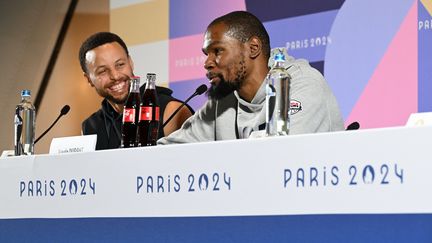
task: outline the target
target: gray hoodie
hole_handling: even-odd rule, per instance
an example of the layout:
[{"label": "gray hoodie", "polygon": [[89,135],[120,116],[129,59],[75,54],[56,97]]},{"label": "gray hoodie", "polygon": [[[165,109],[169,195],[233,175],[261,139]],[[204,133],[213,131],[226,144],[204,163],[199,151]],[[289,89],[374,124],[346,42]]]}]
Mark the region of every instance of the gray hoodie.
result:
[{"label": "gray hoodie", "polygon": [[[181,128],[168,136],[158,140],[158,144],[184,143],[235,139],[248,138],[252,132],[265,129],[265,83],[264,80],[252,101],[248,102],[242,99],[236,91],[219,100],[208,100],[205,105],[186,121]],[[335,98],[321,73],[309,65],[306,60],[289,57],[287,61],[287,70],[291,77],[291,107],[289,135],[298,134],[324,132],[344,130],[343,120]]]}]

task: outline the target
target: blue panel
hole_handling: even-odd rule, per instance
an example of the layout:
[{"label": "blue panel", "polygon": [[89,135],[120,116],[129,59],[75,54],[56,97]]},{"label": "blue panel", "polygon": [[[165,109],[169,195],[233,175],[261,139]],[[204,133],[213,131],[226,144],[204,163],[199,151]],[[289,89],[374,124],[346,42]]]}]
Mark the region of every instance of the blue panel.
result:
[{"label": "blue panel", "polygon": [[344,2],[344,0],[302,0],[292,1],[270,0],[263,1],[255,0],[246,0],[246,9],[257,16],[261,21],[268,21],[292,17],[304,15],[326,11],[331,10],[335,10],[340,8]]},{"label": "blue panel", "polygon": [[[208,80],[205,78],[201,79],[195,80],[190,80],[178,82],[172,82],[170,83],[170,87],[174,92],[174,97],[181,100],[186,100],[189,96],[193,94],[198,87],[202,84],[206,84],[209,88],[210,86]],[[196,111],[206,102],[208,98],[205,94],[202,94],[202,95],[194,98],[187,103]]]},{"label": "blue panel", "polygon": [[418,112],[432,112],[432,44],[432,17],[423,6],[419,0],[418,9],[418,18],[419,22],[418,39]]},{"label": "blue panel", "polygon": [[235,10],[244,10],[244,0],[220,0],[216,1],[202,0],[171,0],[169,7],[170,14],[169,23],[170,28],[169,35],[170,39],[177,38],[179,37],[204,33],[208,25],[214,19]]},{"label": "blue panel", "polygon": [[324,12],[298,17],[278,20],[276,21],[265,22],[264,24],[269,34],[272,48],[275,47],[287,47],[288,51],[288,54],[297,58],[304,58],[312,62],[325,60],[325,52],[327,45],[331,45],[331,39],[328,38],[333,22],[338,12],[337,10]]},{"label": "blue panel", "polygon": [[315,242],[432,242],[432,215],[428,214],[392,215],[319,215],[231,217],[201,217],[179,218],[96,218],[74,219],[38,219],[0,220],[0,242],[177,242]]}]

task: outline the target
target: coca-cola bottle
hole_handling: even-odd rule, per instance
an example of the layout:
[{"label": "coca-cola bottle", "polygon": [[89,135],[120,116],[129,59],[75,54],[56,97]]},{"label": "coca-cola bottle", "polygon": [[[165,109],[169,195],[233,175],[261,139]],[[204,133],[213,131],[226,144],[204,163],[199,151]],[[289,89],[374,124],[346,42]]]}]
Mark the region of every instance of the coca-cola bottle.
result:
[{"label": "coca-cola bottle", "polygon": [[152,73],[147,73],[147,81],[144,93],[141,101],[140,110],[140,116],[138,125],[139,137],[139,146],[155,146],[158,138],[159,122],[160,120],[159,113],[160,115],[158,98],[156,92],[156,88],[155,84],[156,80],[156,74]]},{"label": "coca-cola bottle", "polygon": [[139,119],[140,94],[139,90],[140,84],[140,78],[136,76],[131,78],[131,82],[130,91],[127,99],[125,103],[123,111],[122,126],[121,133],[122,131],[122,141],[121,146],[125,148],[132,147],[138,147],[137,132],[137,126]]}]

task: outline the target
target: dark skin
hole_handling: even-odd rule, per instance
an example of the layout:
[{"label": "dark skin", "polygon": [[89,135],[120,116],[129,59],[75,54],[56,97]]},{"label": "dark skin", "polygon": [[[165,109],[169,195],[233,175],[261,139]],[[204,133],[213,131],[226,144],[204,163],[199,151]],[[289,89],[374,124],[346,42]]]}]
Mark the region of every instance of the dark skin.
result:
[{"label": "dark skin", "polygon": [[228,29],[224,23],[220,23],[209,27],[206,32],[204,38],[204,42],[202,50],[207,57],[203,67],[207,70],[207,76],[212,86],[217,86],[224,81],[229,83],[238,93],[243,99],[249,102],[253,99],[255,95],[265,78],[269,70],[267,66],[268,58],[262,53],[262,44],[258,37],[254,36],[244,43],[229,35]]}]

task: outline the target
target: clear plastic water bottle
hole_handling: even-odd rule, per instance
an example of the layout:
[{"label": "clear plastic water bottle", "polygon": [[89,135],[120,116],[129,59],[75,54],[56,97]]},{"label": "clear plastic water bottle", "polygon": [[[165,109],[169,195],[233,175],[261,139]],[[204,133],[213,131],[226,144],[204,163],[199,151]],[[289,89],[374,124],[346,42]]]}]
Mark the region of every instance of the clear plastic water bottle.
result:
[{"label": "clear plastic water bottle", "polygon": [[274,56],[274,63],[269,72],[266,78],[266,135],[269,136],[288,135],[289,131],[289,120],[290,98],[290,84],[291,78],[285,67],[285,57],[283,50],[279,50]]},{"label": "clear plastic water bottle", "polygon": [[15,138],[14,142],[15,148],[15,155],[30,155],[34,154],[35,128],[35,120],[36,112],[35,108],[30,99],[31,97],[31,90],[21,90],[21,102],[16,106],[15,117]]}]

